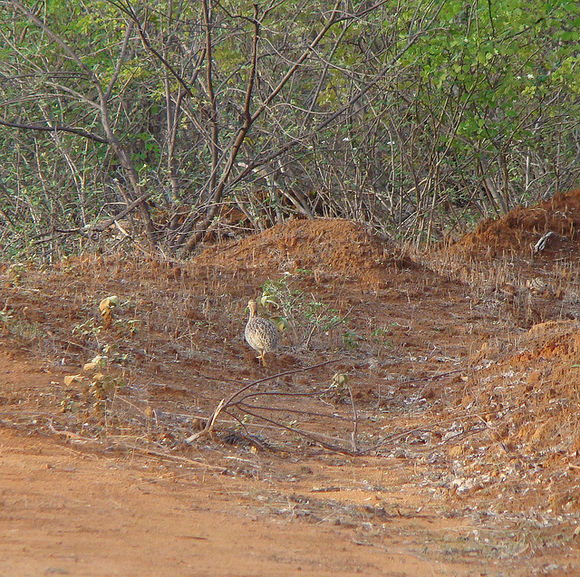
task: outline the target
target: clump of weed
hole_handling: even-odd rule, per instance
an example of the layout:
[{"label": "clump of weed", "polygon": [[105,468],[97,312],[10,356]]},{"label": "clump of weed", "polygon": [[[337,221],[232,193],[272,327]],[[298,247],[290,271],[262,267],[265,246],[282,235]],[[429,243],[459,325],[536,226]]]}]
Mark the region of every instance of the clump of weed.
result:
[{"label": "clump of weed", "polygon": [[109,369],[109,362],[106,356],[98,355],[83,365],[82,374],[68,375],[64,378],[64,384],[69,388],[61,403],[61,409],[63,413],[71,412],[75,413],[83,409],[88,413],[100,419],[105,417],[108,408],[112,403],[117,392],[125,387],[124,379],[111,373]]},{"label": "clump of weed", "polygon": [[[284,277],[277,280],[269,280],[264,283],[260,299],[260,305],[270,311],[270,315],[281,330],[288,330],[291,334],[291,339],[296,346],[309,349],[314,338],[330,337],[339,333],[342,327],[342,345],[349,347],[355,347],[358,336],[348,330],[347,318],[331,305],[322,301],[312,293],[307,293],[295,285],[292,278]],[[309,271],[299,271],[300,275],[312,274]]]}]

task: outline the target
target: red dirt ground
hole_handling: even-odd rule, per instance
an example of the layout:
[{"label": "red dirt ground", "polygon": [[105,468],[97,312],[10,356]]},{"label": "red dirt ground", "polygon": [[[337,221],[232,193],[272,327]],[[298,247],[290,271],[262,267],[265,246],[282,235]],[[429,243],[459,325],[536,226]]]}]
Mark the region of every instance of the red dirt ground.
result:
[{"label": "red dirt ground", "polygon": [[[302,575],[473,576],[580,575],[580,201],[580,190],[528,209],[519,208],[499,221],[486,223],[454,245],[428,254],[408,255],[347,220],[290,221],[244,239],[211,246],[190,263],[122,256],[71,258],[44,269],[25,263],[0,267],[0,575],[156,575],[269,576]],[[242,339],[248,298],[260,296],[264,287],[265,314],[286,320],[282,349],[262,367]],[[107,329],[98,308],[103,298],[118,296]],[[549,229],[556,233],[543,251],[532,255],[531,248]],[[222,398],[228,401],[208,434],[201,433]]]}]

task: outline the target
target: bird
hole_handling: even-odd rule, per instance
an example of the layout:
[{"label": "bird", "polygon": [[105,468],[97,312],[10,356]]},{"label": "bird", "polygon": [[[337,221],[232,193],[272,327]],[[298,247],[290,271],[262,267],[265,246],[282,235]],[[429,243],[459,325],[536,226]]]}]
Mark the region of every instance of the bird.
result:
[{"label": "bird", "polygon": [[269,320],[257,315],[257,303],[253,300],[248,301],[249,317],[245,329],[245,339],[250,346],[259,353],[258,357],[264,366],[266,365],[264,355],[268,352],[274,352],[279,348],[280,334],[276,326]]}]

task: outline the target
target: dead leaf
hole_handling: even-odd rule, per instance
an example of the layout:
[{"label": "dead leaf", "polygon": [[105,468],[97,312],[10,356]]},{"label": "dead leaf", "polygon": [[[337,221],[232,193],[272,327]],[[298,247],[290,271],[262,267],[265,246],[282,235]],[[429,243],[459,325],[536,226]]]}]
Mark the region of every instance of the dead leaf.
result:
[{"label": "dead leaf", "polygon": [[81,374],[76,374],[78,375],[69,375],[65,376],[63,380],[65,385],[69,386],[76,382],[81,382],[83,378]]}]

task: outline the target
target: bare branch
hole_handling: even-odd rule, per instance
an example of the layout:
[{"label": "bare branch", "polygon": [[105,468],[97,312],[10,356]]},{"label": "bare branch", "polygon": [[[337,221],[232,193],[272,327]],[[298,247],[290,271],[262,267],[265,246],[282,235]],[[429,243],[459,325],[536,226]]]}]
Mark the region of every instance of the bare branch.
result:
[{"label": "bare branch", "polygon": [[27,124],[7,121],[0,118],[0,124],[7,127],[44,132],[64,132],[77,135],[102,144],[110,144],[107,139],[82,129],[68,126],[57,123],[53,125]]}]

